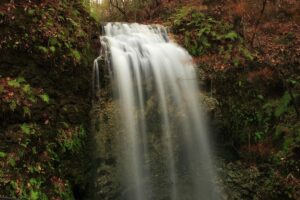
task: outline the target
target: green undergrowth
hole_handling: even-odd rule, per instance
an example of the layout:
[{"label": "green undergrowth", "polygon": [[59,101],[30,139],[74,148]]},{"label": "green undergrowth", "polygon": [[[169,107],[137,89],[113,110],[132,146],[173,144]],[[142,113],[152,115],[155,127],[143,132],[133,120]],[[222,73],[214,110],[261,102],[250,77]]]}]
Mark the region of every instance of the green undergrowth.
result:
[{"label": "green undergrowth", "polygon": [[[299,90],[300,86],[299,77],[295,69],[296,64],[287,60],[285,64],[276,66],[265,63],[251,62],[238,67],[233,65],[224,70],[208,69],[204,65],[200,66],[207,71],[213,84],[212,93],[218,102],[218,108],[221,114],[222,128],[223,131],[220,137],[224,138],[222,142],[225,148],[229,147],[235,150],[241,162],[246,165],[248,169],[253,165],[258,168],[258,176],[252,177],[248,180],[245,180],[248,175],[236,175],[240,177],[235,180],[235,185],[245,185],[246,189],[236,188],[236,192],[245,190],[245,194],[231,199],[298,199],[300,188],[299,180],[300,176],[299,159],[300,142],[299,103]],[[241,168],[238,173],[243,171]]]},{"label": "green undergrowth", "polygon": [[54,1],[50,3],[34,3],[30,1],[23,0],[18,4],[11,3],[3,4],[2,7],[7,9],[5,11],[1,11],[0,20],[1,28],[2,26],[1,33],[0,49],[4,52],[15,55],[15,52],[29,54],[32,59],[38,60],[46,67],[57,68],[60,70],[69,70],[70,66],[76,67],[83,62],[85,64],[89,64],[85,58],[89,56],[89,45],[91,44],[85,41],[90,37],[91,28],[86,24],[93,21],[79,0],[70,3],[63,1]]},{"label": "green undergrowth", "polygon": [[262,164],[258,166],[246,164],[240,161],[236,162],[229,162],[223,161],[219,168],[218,172],[222,180],[223,185],[225,185],[224,191],[225,196],[229,199],[235,200],[242,199],[247,200],[274,199],[296,199],[299,195],[299,187],[297,184],[297,179],[291,175],[289,175],[286,177],[281,175],[279,171],[273,166],[269,164]]},{"label": "green undergrowth", "polygon": [[[298,65],[299,60],[291,47],[290,42],[283,41],[284,49],[277,57],[282,61],[271,63],[258,58],[259,49],[250,48],[250,44],[239,31],[239,27],[235,27],[229,22],[216,19],[207,12],[192,6],[185,6],[170,17],[172,31],[176,34],[175,37],[179,43],[183,44],[190,54],[194,56],[199,68],[204,71],[203,79],[205,87],[217,101],[217,111],[213,120],[219,121],[221,133],[217,137],[223,149],[228,149],[231,155],[220,155],[225,157],[234,155],[235,161],[231,159],[224,161],[220,173],[223,178],[225,189],[229,199],[298,199],[300,188],[300,170],[299,166],[300,134],[299,112],[300,84]],[[292,33],[287,36],[292,39]]]},{"label": "green undergrowth", "polygon": [[252,60],[253,56],[246,47],[243,39],[230,23],[218,20],[206,13],[201,11],[194,7],[187,6],[182,8],[181,8],[174,14],[170,18],[172,22],[172,26],[171,27],[173,32],[181,36],[179,39],[180,41],[189,52],[192,56],[199,56],[208,55],[212,53],[222,55],[223,60],[232,64],[236,66],[245,61],[246,60]]},{"label": "green undergrowth", "polygon": [[[246,190],[242,196],[233,199],[266,199],[298,199],[300,186],[299,181],[300,176],[299,159],[300,140],[299,105],[299,90],[300,86],[299,77],[295,70],[296,63],[290,62],[286,59],[286,63],[282,65],[271,65],[267,63],[252,62],[243,64],[238,67],[233,65],[224,70],[208,69],[210,76],[210,80],[213,85],[212,92],[214,96],[218,101],[218,106],[220,110],[223,129],[222,137],[227,139],[222,140],[224,145],[235,150],[242,162],[244,162],[248,168],[252,165],[258,168],[259,176],[255,177],[251,180],[245,180],[247,175],[239,175],[240,177],[234,184],[245,184]],[[269,165],[265,169],[263,165]],[[238,191],[244,191],[239,187]]]},{"label": "green undergrowth", "polygon": [[72,199],[73,197],[69,181],[62,178],[67,171],[63,169],[68,166],[64,163],[64,159],[77,155],[83,146],[86,135],[86,129],[81,125],[69,124],[63,121],[59,122],[49,118],[50,114],[45,109],[41,112],[37,111],[37,106],[46,106],[54,101],[40,88],[33,88],[26,82],[24,78],[19,77],[15,79],[7,78],[0,79],[0,102],[2,114],[1,115],[1,135],[0,164],[1,168],[0,172],[1,176],[0,181],[1,195],[5,195],[22,199],[28,199],[33,200],[54,198],[59,199]]},{"label": "green undergrowth", "polygon": [[85,198],[88,186],[88,168],[89,158],[86,146],[88,142],[89,130],[89,118],[90,100],[89,96],[90,86],[91,63],[97,54],[92,42],[93,33],[97,35],[97,25],[90,15],[82,1],[78,0],[72,1],[56,0],[51,2],[22,0],[16,3],[12,1],[4,1],[0,3],[0,110],[0,196],[13,197],[23,200],[37,200],[58,199],[67,200]]}]

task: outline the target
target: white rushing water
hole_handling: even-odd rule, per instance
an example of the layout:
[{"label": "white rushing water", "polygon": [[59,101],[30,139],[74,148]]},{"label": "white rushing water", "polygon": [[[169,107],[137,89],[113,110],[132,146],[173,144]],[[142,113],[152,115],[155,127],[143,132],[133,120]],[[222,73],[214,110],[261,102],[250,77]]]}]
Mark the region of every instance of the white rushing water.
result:
[{"label": "white rushing water", "polygon": [[208,137],[199,98],[199,91],[195,68],[191,56],[182,48],[169,40],[166,29],[158,25],[150,25],[115,23],[109,23],[104,26],[104,34],[101,38],[102,49],[100,57],[96,60],[94,66],[95,90],[100,90],[98,59],[105,59],[106,66],[100,67],[107,67],[110,75],[110,80],[114,83],[115,97],[119,103],[123,130],[120,144],[122,150],[118,164],[123,170],[121,180],[125,191],[120,198],[130,200],[166,199],[175,200],[211,200],[219,199],[219,193],[213,181],[215,177]]}]

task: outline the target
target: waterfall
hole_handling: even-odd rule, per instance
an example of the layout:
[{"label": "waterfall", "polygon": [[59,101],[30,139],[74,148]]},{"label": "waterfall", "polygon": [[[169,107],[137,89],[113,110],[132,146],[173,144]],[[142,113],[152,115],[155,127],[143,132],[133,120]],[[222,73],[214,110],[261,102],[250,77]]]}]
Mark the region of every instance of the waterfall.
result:
[{"label": "waterfall", "polygon": [[[166,30],[163,26],[119,23],[107,23],[104,27],[104,35],[100,37],[102,49],[99,56],[95,61],[93,73],[93,78],[95,94],[101,89],[99,77],[103,77],[99,68],[104,68],[108,73],[114,96],[113,100],[117,102],[121,126],[118,133],[111,132],[110,134],[117,134],[118,155],[116,164],[120,175],[119,180],[121,186],[120,199],[133,200],[167,200],[211,200],[220,199],[220,195],[214,180],[216,176],[208,138],[208,132],[205,123],[204,112],[201,107],[200,94],[196,72],[191,56],[182,48],[170,40]],[[102,65],[97,64],[103,59]]]}]

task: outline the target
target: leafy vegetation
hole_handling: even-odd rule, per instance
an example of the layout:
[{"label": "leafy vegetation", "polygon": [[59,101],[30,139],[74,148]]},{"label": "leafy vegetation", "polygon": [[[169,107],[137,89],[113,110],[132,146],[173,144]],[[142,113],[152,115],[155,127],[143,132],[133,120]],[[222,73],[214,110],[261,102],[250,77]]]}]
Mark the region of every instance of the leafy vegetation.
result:
[{"label": "leafy vegetation", "polygon": [[[218,121],[221,131],[218,135],[222,147],[221,152],[230,151],[229,155],[221,155],[235,158],[223,160],[219,172],[229,199],[298,199],[300,182],[299,155],[300,144],[299,99],[300,92],[299,59],[299,4],[292,0],[284,0],[279,3],[265,0],[243,1],[168,1],[155,0],[139,1],[104,0],[102,5],[90,5],[88,1],[75,0],[33,1],[25,0],[15,1],[3,0],[0,4],[0,137],[0,195],[32,200],[61,199],[65,200],[82,199],[87,190],[87,172],[91,164],[86,152],[89,121],[88,113],[89,107],[90,66],[99,46],[91,38],[99,33],[95,21],[139,21],[145,23],[161,23],[169,25],[175,39],[185,47],[194,57],[202,77],[204,88],[218,103],[212,120]],[[100,177],[101,197],[114,200],[119,190],[119,186],[114,184],[115,175],[113,156],[108,153],[98,172]],[[107,151],[111,139],[110,124],[101,123],[105,126],[102,151]],[[111,110],[109,101],[105,107]]]},{"label": "leafy vegetation", "polygon": [[19,112],[23,113],[23,116],[27,115],[30,116],[31,114],[30,108],[31,108],[33,104],[37,102],[39,100],[41,100],[46,103],[49,103],[49,98],[47,94],[45,93],[41,93],[44,91],[40,89],[34,89],[26,82],[24,78],[20,77],[13,79],[12,79],[8,77],[6,78],[1,78],[0,81],[0,97],[1,108],[2,112]]},{"label": "leafy vegetation", "polygon": [[[88,26],[85,25],[86,20],[92,21],[87,12],[81,4],[81,1],[75,1],[71,4],[60,1],[48,3],[32,3],[24,0],[21,4],[10,3],[4,4],[3,7],[5,10],[1,16],[0,22],[2,26],[9,26],[15,28],[4,28],[1,32],[3,36],[0,41],[0,47],[2,51],[8,51],[29,52],[33,59],[43,59],[45,65],[51,67],[58,67],[62,70],[66,70],[67,67],[79,65],[81,57],[89,57],[89,43],[86,43],[86,38],[89,37]],[[71,12],[66,12],[66,8],[72,10]],[[83,12],[85,17],[80,17]]]},{"label": "leafy vegetation", "polygon": [[[229,182],[225,183],[230,195],[228,199],[296,199],[299,194],[299,168],[298,155],[300,145],[298,141],[299,133],[299,86],[298,78],[299,70],[295,69],[300,60],[296,58],[299,52],[295,47],[299,41],[293,35],[293,30],[284,30],[280,22],[273,20],[271,10],[275,11],[274,7],[268,4],[268,22],[260,19],[255,23],[270,23],[286,33],[278,42],[273,38],[282,33],[273,29],[273,33],[261,31],[260,36],[252,32],[250,19],[245,16],[246,10],[253,13],[253,8],[245,2],[225,6],[223,10],[218,8],[218,3],[206,2],[207,7],[191,5],[179,8],[171,17],[172,29],[177,40],[186,47],[189,52],[195,56],[195,61],[205,73],[200,77],[211,95],[217,99],[218,103],[217,115],[214,115],[215,120],[220,120],[222,132],[219,136],[225,148],[240,161],[235,162],[231,161],[228,164],[237,168],[231,171],[225,165],[223,169],[226,176],[223,180],[227,180],[230,173],[234,176],[233,185]],[[256,48],[253,48],[253,37],[257,43],[264,43]],[[285,12],[294,12],[285,7]],[[235,21],[227,20],[231,17]],[[255,30],[259,31],[258,24]],[[287,23],[293,23],[292,19]],[[256,170],[254,174],[251,168]],[[242,169],[246,167],[246,172]],[[259,188],[264,188],[262,192]],[[232,12],[231,16],[228,11]]]},{"label": "leafy vegetation", "polygon": [[88,159],[84,146],[87,141],[87,135],[89,102],[88,94],[90,71],[90,65],[96,54],[96,50],[92,48],[92,31],[96,30],[96,24],[90,15],[83,1],[79,0],[71,1],[31,1],[23,0],[18,2],[10,1],[1,1],[0,8],[0,96],[0,196],[28,200],[39,200],[56,199],[71,200],[84,195],[88,175],[84,173]]},{"label": "leafy vegetation", "polygon": [[172,22],[172,26],[173,32],[182,36],[184,38],[179,38],[190,53],[194,56],[200,56],[205,54],[216,53],[222,55],[223,60],[237,66],[246,60],[253,60],[253,56],[246,47],[241,36],[234,30],[232,25],[222,21],[219,21],[193,7],[188,6],[179,9],[171,18]]},{"label": "leafy vegetation", "polygon": [[[32,121],[18,124],[2,124],[4,129],[1,133],[1,143],[2,143],[0,155],[1,174],[6,174],[0,178],[0,185],[1,191],[6,191],[7,196],[15,197],[21,199],[45,199],[49,199],[49,195],[58,199],[73,199],[73,195],[68,181],[59,177],[64,177],[64,165],[62,161],[66,153],[72,155],[81,151],[86,132],[83,126],[76,126],[67,124],[64,122],[61,128],[51,125],[46,116],[41,117],[42,122],[34,122],[31,115],[36,105],[40,104],[44,105],[49,104],[49,98],[47,94],[42,93],[42,89],[32,88],[24,79],[20,77],[16,79],[6,78],[1,78],[1,99],[0,103],[2,112],[7,116],[10,115],[23,121]],[[14,121],[8,120],[12,123]]]},{"label": "leafy vegetation", "polygon": [[297,180],[294,176],[290,176],[286,179],[279,175],[279,171],[274,171],[274,167],[268,164],[264,164],[258,167],[254,165],[250,166],[240,162],[228,162],[230,163],[223,162],[222,168],[219,172],[224,181],[224,184],[229,188],[225,189],[228,198],[233,200],[242,199],[248,200],[253,199],[265,199],[263,198],[272,199],[297,199],[298,192],[299,188],[297,185]]}]

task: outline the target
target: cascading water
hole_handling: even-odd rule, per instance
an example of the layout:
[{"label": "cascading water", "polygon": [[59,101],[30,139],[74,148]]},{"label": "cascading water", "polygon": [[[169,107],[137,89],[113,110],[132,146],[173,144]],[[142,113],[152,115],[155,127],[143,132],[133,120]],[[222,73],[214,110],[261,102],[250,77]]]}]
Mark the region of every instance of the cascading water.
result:
[{"label": "cascading water", "polygon": [[114,92],[114,100],[118,101],[121,127],[117,134],[118,145],[117,166],[122,190],[119,198],[129,200],[157,200],[161,199],[180,200],[212,200],[219,199],[219,192],[214,182],[215,177],[206,128],[203,117],[203,112],[200,106],[200,92],[194,67],[191,56],[185,50],[169,40],[166,29],[158,25],[150,25],[109,23],[104,26],[105,35],[100,37],[102,49],[100,57],[95,60],[94,71],[94,90],[98,93],[100,89],[99,60],[104,60],[105,66],[100,66],[107,69]]}]

